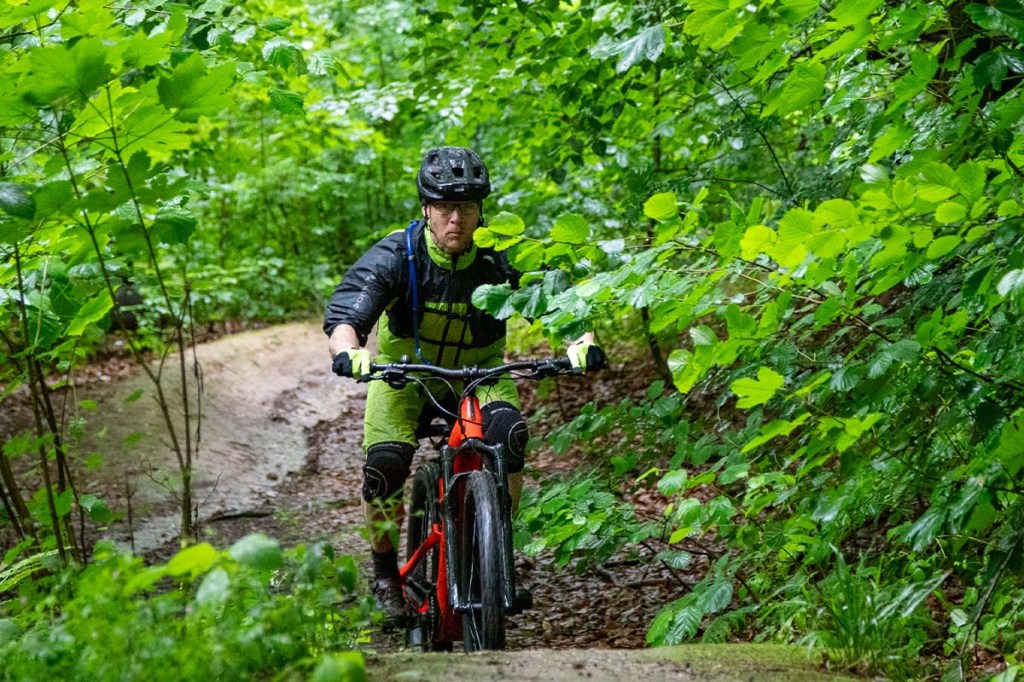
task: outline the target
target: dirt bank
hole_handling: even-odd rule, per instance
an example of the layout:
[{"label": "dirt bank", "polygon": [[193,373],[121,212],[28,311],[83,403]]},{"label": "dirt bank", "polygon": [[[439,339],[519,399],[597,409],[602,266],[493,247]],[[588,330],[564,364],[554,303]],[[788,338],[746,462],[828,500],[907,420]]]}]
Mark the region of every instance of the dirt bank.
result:
[{"label": "dirt bank", "polygon": [[[362,402],[365,387],[330,376],[325,337],[316,322],[309,322],[240,333],[198,346],[196,353],[203,389],[199,398],[190,390],[192,415],[201,402],[201,421],[190,432],[199,449],[195,462],[194,494],[201,528],[234,516],[272,512],[281,482],[301,471],[308,459],[307,430],[322,421],[330,421]],[[146,553],[179,536],[180,516],[176,502],[179,474],[164,418],[155,399],[153,383],[138,372],[130,378],[86,387],[78,396],[94,400],[103,429],[86,438],[82,452],[103,452],[105,466],[89,473],[83,489],[114,497],[112,507],[124,509],[127,505],[126,482],[131,493],[133,528],[124,523],[110,527],[114,538],[126,543],[133,534],[136,551]],[[163,366],[166,396],[180,396],[180,368],[173,358]],[[179,441],[184,438],[183,409],[172,411]],[[188,357],[188,385],[195,386],[192,358]]]}]

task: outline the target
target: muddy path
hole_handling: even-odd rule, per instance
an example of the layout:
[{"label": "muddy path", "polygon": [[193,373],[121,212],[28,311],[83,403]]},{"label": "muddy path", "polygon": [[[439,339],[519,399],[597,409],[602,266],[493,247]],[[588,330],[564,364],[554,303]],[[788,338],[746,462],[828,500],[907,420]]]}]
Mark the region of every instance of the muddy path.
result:
[{"label": "muddy path", "polygon": [[[233,334],[199,346],[188,358],[187,384],[192,388],[197,384],[194,369],[197,361],[203,392],[189,391],[191,424],[188,435],[197,446],[194,468],[193,494],[200,533],[216,535],[219,521],[276,513],[281,486],[304,469],[308,460],[307,431],[320,422],[335,420],[365,395],[365,388],[353,382],[328,381],[324,374],[329,362],[323,333],[315,323],[301,323]],[[100,493],[110,500],[112,509],[132,508],[132,522],[123,521],[110,527],[109,537],[144,554],[170,545],[176,548],[181,526],[177,492],[180,478],[163,413],[158,406],[152,381],[139,371],[128,376],[108,382],[90,382],[78,391],[77,398],[96,402],[97,423],[79,445],[80,455],[101,451],[105,465],[85,472],[82,491]],[[180,395],[181,371],[173,357],[164,365],[165,393],[172,401]],[[171,414],[179,442],[185,438],[182,402],[179,398]]]},{"label": "muddy path", "polygon": [[[362,452],[360,447],[365,386],[331,375],[325,338],[316,321],[242,332],[199,345],[196,351],[203,381],[201,434],[195,484],[200,536],[217,546],[225,546],[252,532],[263,532],[288,545],[328,540],[341,553],[357,556],[368,574],[368,551],[360,507]],[[653,656],[644,651],[646,629],[661,606],[680,596],[701,577],[707,566],[698,561],[685,573],[671,573],[645,556],[618,557],[606,567],[579,572],[571,566],[557,567],[551,554],[517,559],[517,577],[532,590],[535,608],[509,619],[508,649],[530,654],[520,659],[436,655],[413,659],[405,653],[403,637],[374,634],[364,649],[372,679],[436,679],[431,671],[457,664],[462,679],[618,679],[640,675],[653,679],[833,679],[802,658],[774,664],[779,677],[753,662],[745,668],[701,668],[696,649],[682,658]],[[174,485],[178,473],[149,381],[138,372],[120,371],[121,376],[86,384],[76,397],[95,401],[104,437],[97,438],[98,428],[81,443],[81,456],[95,449],[104,452],[105,466],[86,473],[80,485],[109,499],[114,509],[123,511],[130,501],[133,512],[130,527],[125,518],[105,530],[104,535],[155,560],[166,560],[178,550],[180,523]],[[618,375],[612,369],[594,387],[558,392],[558,409],[539,410],[541,404],[528,385],[523,386],[524,410],[536,435],[557,422],[531,413],[572,415],[595,391],[620,397],[632,390],[621,381],[635,380],[636,370]],[[528,484],[572,471],[580,462],[541,450],[530,455]],[[166,367],[171,391],[180,372],[171,364]],[[735,654],[698,654],[717,664]],[[131,448],[123,445],[140,433],[144,434]],[[417,463],[427,455],[425,447],[417,455]],[[550,660],[544,653],[562,652]]]}]

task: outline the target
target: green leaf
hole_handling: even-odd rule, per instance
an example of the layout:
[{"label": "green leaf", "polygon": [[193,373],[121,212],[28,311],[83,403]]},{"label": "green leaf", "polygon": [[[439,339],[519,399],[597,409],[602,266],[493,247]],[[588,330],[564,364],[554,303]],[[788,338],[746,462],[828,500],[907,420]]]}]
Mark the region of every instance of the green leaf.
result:
[{"label": "green leaf", "polygon": [[777,235],[775,231],[768,227],[763,225],[755,225],[748,228],[740,242],[741,250],[741,254],[744,259],[751,260],[755,259],[759,254],[774,254]]},{"label": "green leaf", "polygon": [[653,195],[644,203],[643,210],[645,216],[658,221],[668,221],[678,216],[677,201],[675,194],[671,192],[666,192]]},{"label": "green leaf", "polygon": [[999,295],[1006,298],[1013,297],[1017,297],[1024,293],[1024,269],[1015,269],[1006,273],[1000,280],[997,286],[997,291]]},{"label": "green leaf", "polygon": [[298,115],[300,116],[305,114],[303,95],[290,91],[274,88],[269,90],[270,105],[276,110],[286,115]]},{"label": "green leaf", "polygon": [[722,485],[729,485],[739,480],[747,477],[749,472],[749,463],[743,461],[743,463],[732,465],[718,475],[718,482]]},{"label": "green leaf", "polygon": [[1009,199],[1001,202],[997,210],[997,215],[1000,217],[1019,217],[1024,215],[1024,207],[1022,207],[1020,203],[1013,199]]},{"label": "green leaf", "polygon": [[740,250],[740,242],[743,236],[743,230],[741,226],[731,221],[724,221],[717,224],[714,231],[713,238],[715,247],[719,253],[723,258],[730,259],[736,256]]},{"label": "green leaf", "polygon": [[737,12],[734,5],[725,0],[691,0],[689,4],[693,11],[686,20],[684,27],[684,33],[699,38],[698,45],[701,50],[720,50],[730,45],[736,37],[744,31],[746,23],[743,19],[748,15],[744,12]]},{"label": "green leaf", "polygon": [[525,225],[522,219],[518,215],[508,212],[501,212],[492,219],[488,221],[487,228],[498,235],[509,236],[518,236],[523,234],[525,230]]},{"label": "green leaf", "polygon": [[962,242],[962,238],[957,235],[948,235],[935,240],[930,244],[926,254],[927,258],[932,259],[940,258],[955,249]]},{"label": "green leaf", "polygon": [[100,524],[106,523],[112,519],[113,515],[104,500],[93,494],[85,494],[80,496],[78,503],[81,508],[85,510],[92,520]]},{"label": "green leaf", "polygon": [[196,603],[201,607],[215,607],[224,603],[227,599],[230,593],[230,578],[227,572],[221,568],[217,568],[210,572],[203,580],[196,594]]},{"label": "green leaf", "polygon": [[699,605],[703,607],[707,613],[715,613],[723,610],[728,607],[731,602],[733,594],[733,588],[731,583],[723,580],[712,584],[699,600]]},{"label": "green leaf", "polygon": [[1024,52],[1017,50],[1011,50],[1003,47],[999,47],[985,53],[975,62],[972,74],[974,84],[978,87],[990,87],[997,90],[1002,88],[1003,81],[1009,73],[1024,73]]},{"label": "green leaf", "polygon": [[1016,418],[1005,422],[1000,433],[999,445],[995,452],[1011,477],[1015,477],[1024,465],[1024,415],[1018,414]]},{"label": "green leaf", "polygon": [[887,112],[895,111],[898,106],[909,101],[925,89],[934,77],[938,70],[938,59],[933,55],[922,50],[913,52],[911,59],[911,67],[908,72],[895,82],[892,86],[892,91],[895,96],[888,107]]},{"label": "green leaf", "polygon": [[280,36],[276,36],[264,44],[262,48],[262,56],[268,63],[286,70],[294,66],[299,73],[304,73],[306,69],[305,62],[301,50],[289,40]]},{"label": "green leaf", "polygon": [[0,210],[13,217],[30,220],[36,215],[36,204],[28,189],[24,185],[10,182],[0,182]]},{"label": "green leaf", "polygon": [[868,163],[873,163],[891,156],[897,151],[905,146],[912,138],[913,130],[902,121],[897,121],[886,129],[884,133],[876,138],[872,145],[871,152],[868,158]]},{"label": "green leaf", "polygon": [[260,570],[275,570],[283,564],[283,557],[281,548],[278,542],[262,534],[251,534],[236,542],[229,550],[229,555],[239,563]]},{"label": "green leaf", "polygon": [[695,362],[694,354],[684,349],[677,349],[672,351],[667,361],[668,367],[673,377],[673,383],[678,391],[685,393],[689,391],[700,377],[703,371],[699,362]]},{"label": "green leaf", "polygon": [[28,56],[31,77],[26,86],[26,95],[37,104],[44,105],[64,96],[76,95],[81,99],[88,99],[97,88],[110,80],[112,76],[111,65],[107,63],[109,48],[98,38],[84,38],[79,40],[69,49],[62,45],[55,45],[30,51]]},{"label": "green leaf", "polygon": [[784,116],[804,108],[820,99],[824,93],[824,81],[826,73],[826,68],[823,64],[810,62],[803,62],[796,65],[781,85],[772,90],[768,97],[766,105],[760,116],[766,117],[776,114]]},{"label": "green leaf", "polygon": [[521,242],[514,247],[511,253],[511,259],[514,266],[521,272],[529,272],[538,270],[543,266],[545,249],[544,245],[537,242],[531,241],[529,242]]},{"label": "green leaf", "polygon": [[501,212],[485,227],[479,228],[474,234],[474,242],[479,246],[487,248],[493,248],[500,251],[507,249],[518,244],[522,241],[522,235],[525,229],[525,225],[520,217],[514,214],[506,212]]},{"label": "green leaf", "polygon": [[780,219],[777,240],[774,250],[774,256],[777,262],[784,267],[792,268],[800,264],[806,256],[807,251],[805,246],[817,230],[814,214],[804,208],[795,208],[790,210]]},{"label": "green leaf", "polygon": [[107,290],[103,289],[92,299],[80,308],[68,327],[66,332],[69,337],[81,336],[89,325],[100,321],[113,308],[113,302]]},{"label": "green leaf", "polygon": [[746,453],[780,436],[788,436],[794,430],[805,422],[810,417],[810,413],[803,413],[796,419],[791,421],[783,419],[776,419],[761,427],[759,435],[751,440],[741,449],[741,453]]},{"label": "green leaf", "polygon": [[664,643],[668,645],[673,645],[678,644],[695,635],[705,614],[704,610],[696,606],[687,606],[676,613],[665,635]]},{"label": "green leaf", "polygon": [[193,52],[187,59],[178,65],[170,75],[160,78],[157,87],[160,101],[165,107],[176,111],[176,118],[188,122],[195,122],[202,116],[212,116],[233,105],[233,100],[226,92],[233,83],[235,72],[234,64],[229,62],[218,65],[207,71],[205,62],[201,53]]},{"label": "green leaf", "polygon": [[289,27],[292,23],[292,20],[276,17],[271,17],[263,21],[261,25],[265,30],[276,33],[283,31]]},{"label": "green leaf", "polygon": [[935,217],[938,222],[944,224],[949,224],[962,221],[966,216],[967,212],[967,208],[961,204],[956,202],[945,202],[938,207],[935,212]]},{"label": "green leaf", "polygon": [[674,495],[685,489],[687,478],[687,472],[682,469],[678,469],[667,472],[660,480],[657,485],[658,489],[663,495],[670,496]]},{"label": "green leaf", "polygon": [[829,13],[835,21],[838,26],[851,26],[860,23],[869,18],[882,3],[882,0],[841,0]]},{"label": "green leaf", "polygon": [[156,66],[170,58],[173,35],[167,31],[148,36],[143,31],[138,31],[130,38],[120,44],[122,59],[125,65],[140,69]]},{"label": "green leaf", "polygon": [[616,73],[623,73],[642,61],[647,60],[655,63],[665,47],[665,29],[659,24],[645,28],[635,35],[619,43],[602,45],[594,49],[593,53],[596,58],[603,59],[620,54],[620,58],[616,66]]},{"label": "green leaf", "polygon": [[175,577],[186,576],[195,577],[205,572],[215,564],[220,559],[220,553],[208,543],[200,543],[179,551],[168,563],[166,567],[167,574]]},{"label": "green leaf", "polygon": [[562,214],[556,221],[552,229],[551,235],[551,239],[558,242],[573,244],[586,244],[590,238],[590,225],[580,214]]},{"label": "green leaf", "polygon": [[749,378],[738,379],[730,384],[730,389],[741,398],[736,405],[744,409],[763,404],[769,401],[784,384],[784,377],[768,367],[760,367],[757,379]]},{"label": "green leaf", "polygon": [[197,226],[197,220],[190,210],[180,206],[169,205],[160,207],[151,228],[155,242],[169,244],[185,244]]},{"label": "green leaf", "polygon": [[472,302],[478,308],[499,319],[506,319],[516,312],[511,302],[513,291],[508,283],[498,285],[482,285],[475,290],[472,295]]},{"label": "green leaf", "polygon": [[964,12],[978,25],[993,32],[1006,34],[1020,43],[1024,43],[1024,9],[1019,2],[1005,1],[990,4],[981,4],[977,3],[968,5],[964,8]]},{"label": "green leaf", "polygon": [[778,9],[780,16],[784,22],[793,25],[799,23],[813,14],[819,9],[820,3],[818,0],[781,0]]},{"label": "green leaf", "polygon": [[849,53],[860,48],[867,43],[872,34],[872,24],[866,20],[862,20],[854,24],[850,30],[846,31],[815,53],[814,58],[815,62],[825,62],[836,55]]}]

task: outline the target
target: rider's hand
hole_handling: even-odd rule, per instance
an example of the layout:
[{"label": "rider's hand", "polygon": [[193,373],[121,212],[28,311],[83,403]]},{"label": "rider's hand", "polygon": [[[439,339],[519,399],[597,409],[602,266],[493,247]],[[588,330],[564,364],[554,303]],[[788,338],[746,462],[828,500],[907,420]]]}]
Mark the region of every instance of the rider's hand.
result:
[{"label": "rider's hand", "polygon": [[359,378],[369,375],[370,371],[370,354],[368,350],[364,349],[352,349],[338,353],[334,358],[332,365],[334,373],[340,376],[354,378]]},{"label": "rider's hand", "polygon": [[577,342],[569,346],[567,350],[568,358],[573,368],[585,372],[599,370],[607,367],[607,359],[605,354],[600,347],[595,344],[584,342]]}]

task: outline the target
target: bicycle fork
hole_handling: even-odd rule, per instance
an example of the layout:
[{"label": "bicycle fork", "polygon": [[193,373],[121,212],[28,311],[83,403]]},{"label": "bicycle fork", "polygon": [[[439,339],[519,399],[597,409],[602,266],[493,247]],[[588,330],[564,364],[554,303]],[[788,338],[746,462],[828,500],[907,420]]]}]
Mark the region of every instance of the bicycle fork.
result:
[{"label": "bicycle fork", "polygon": [[443,447],[440,455],[442,476],[446,484],[442,504],[442,513],[445,530],[443,543],[446,562],[446,585],[455,613],[463,613],[474,607],[459,591],[456,558],[460,549],[456,545],[457,540],[453,531],[456,527],[456,519],[461,519],[463,510],[457,507],[464,500],[463,496],[449,494],[459,481],[476,469],[460,470],[455,461],[457,456],[467,450],[479,453],[489,453],[494,464],[493,474],[498,492],[499,503],[508,513],[499,513],[501,536],[499,540],[503,603],[506,612],[516,613],[521,609],[516,601],[514,566],[513,539],[511,524],[511,498],[508,488],[508,476],[504,445],[490,446],[475,439],[469,439],[456,447]]}]

